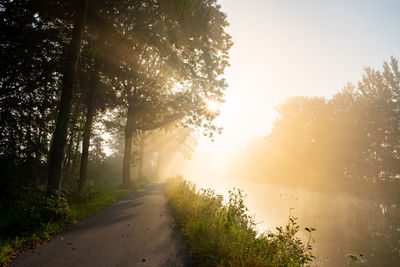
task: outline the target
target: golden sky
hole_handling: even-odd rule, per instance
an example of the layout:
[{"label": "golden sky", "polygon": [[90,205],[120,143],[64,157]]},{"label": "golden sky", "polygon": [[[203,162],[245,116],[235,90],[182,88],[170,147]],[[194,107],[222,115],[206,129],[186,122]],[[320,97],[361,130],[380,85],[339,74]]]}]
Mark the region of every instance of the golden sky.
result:
[{"label": "golden sky", "polygon": [[223,166],[229,152],[256,136],[265,136],[269,131],[276,115],[274,106],[285,101],[288,97],[298,95],[315,96],[329,96],[340,90],[346,82],[355,82],[360,79],[364,67],[369,66],[379,69],[384,60],[388,60],[391,56],[400,57],[400,21],[397,14],[400,9],[400,1],[338,0],[333,1],[309,0],[277,0],[273,1],[263,0],[219,0],[223,11],[227,14],[230,25],[228,32],[232,35],[234,43],[230,55],[231,66],[227,70],[225,76],[229,85],[225,96],[226,102],[221,105],[221,113],[217,121],[218,125],[224,127],[224,132],[211,143],[207,138],[202,138],[192,161],[183,173],[194,174],[194,168],[207,158],[209,169],[202,172],[214,173],[215,166]]}]

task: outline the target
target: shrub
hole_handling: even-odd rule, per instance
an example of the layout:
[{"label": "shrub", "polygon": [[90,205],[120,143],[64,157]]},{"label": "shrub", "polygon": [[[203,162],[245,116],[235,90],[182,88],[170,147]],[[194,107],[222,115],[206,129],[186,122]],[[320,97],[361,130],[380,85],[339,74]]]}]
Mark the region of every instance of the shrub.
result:
[{"label": "shrub", "polygon": [[309,240],[304,244],[296,235],[300,228],[297,224],[297,218],[290,216],[288,224],[284,227],[278,227],[276,232],[267,232],[259,235],[255,229],[254,219],[248,215],[248,211],[244,203],[245,196],[241,190],[235,189],[229,192],[229,201],[224,205],[222,196],[217,194],[212,190],[197,190],[195,185],[183,180],[180,176],[169,180],[166,189],[168,199],[178,227],[181,231],[190,254],[198,266],[269,266],[273,267],[286,266],[305,266],[311,263],[315,257],[312,254],[312,245],[314,241],[311,237],[311,233],[315,228],[305,228],[309,233]]},{"label": "shrub", "polygon": [[19,211],[15,213],[13,221],[12,230],[18,234],[31,232],[39,230],[47,225],[47,224],[52,223],[68,221],[70,215],[70,211],[66,197],[61,193],[59,195],[55,194],[48,196],[43,196],[39,198],[33,203],[29,203],[18,209]]},{"label": "shrub", "polygon": [[100,192],[94,190],[90,188],[81,194],[72,195],[68,206],[67,199],[64,194],[57,195],[36,197],[23,205],[0,212],[0,266],[6,264],[11,258],[15,257],[16,252],[25,246],[37,245],[42,240],[50,238],[52,234],[64,226],[77,222],[94,214],[102,209],[132,192],[132,190],[105,186]]}]

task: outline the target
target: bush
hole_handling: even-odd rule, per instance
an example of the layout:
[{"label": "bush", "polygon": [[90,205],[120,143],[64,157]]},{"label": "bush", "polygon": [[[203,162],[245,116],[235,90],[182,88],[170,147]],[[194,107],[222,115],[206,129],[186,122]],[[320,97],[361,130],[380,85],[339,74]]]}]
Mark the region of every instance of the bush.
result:
[{"label": "bush", "polygon": [[0,213],[0,266],[6,264],[11,258],[15,257],[16,252],[25,246],[35,246],[42,240],[49,239],[51,235],[62,227],[77,222],[94,214],[102,209],[132,192],[132,190],[105,186],[100,192],[96,191],[90,188],[81,194],[71,195],[70,204],[69,206],[67,199],[63,193],[59,195],[36,197],[22,206],[15,207],[11,209],[5,210]]},{"label": "bush", "polygon": [[254,219],[248,215],[248,211],[244,204],[244,195],[242,191],[237,189],[229,192],[229,201],[224,205],[222,196],[218,195],[212,190],[197,190],[194,185],[178,177],[167,181],[167,196],[177,224],[181,230],[190,254],[198,266],[269,266],[273,267],[286,266],[305,266],[313,261],[312,248],[313,240],[310,233],[316,229],[306,228],[309,233],[309,240],[304,244],[296,235],[300,228],[296,222],[297,218],[290,216],[288,224],[284,227],[278,227],[276,233],[268,232],[258,235],[255,229]]},{"label": "bush", "polygon": [[35,202],[24,205],[22,208],[18,208],[19,211],[14,215],[13,224],[11,225],[13,232],[20,234],[25,233],[33,232],[39,230],[47,225],[47,224],[52,223],[68,221],[70,215],[70,211],[66,197],[61,193],[59,195],[55,194],[48,196],[43,196],[36,200]]}]

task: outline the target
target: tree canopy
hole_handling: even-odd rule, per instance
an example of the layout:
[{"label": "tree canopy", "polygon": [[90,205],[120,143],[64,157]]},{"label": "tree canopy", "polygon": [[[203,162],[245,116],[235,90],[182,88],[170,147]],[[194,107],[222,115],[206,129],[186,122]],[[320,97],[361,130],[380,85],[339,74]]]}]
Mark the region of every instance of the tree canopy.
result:
[{"label": "tree canopy", "polygon": [[[226,84],[221,76],[228,65],[228,52],[233,42],[225,30],[228,25],[226,18],[216,0],[166,1],[162,0],[90,1],[51,1],[29,0],[21,1],[1,0],[0,5],[1,28],[0,71],[0,115],[1,119],[0,142],[0,163],[5,175],[1,199],[2,206],[12,204],[27,188],[38,187],[59,191],[64,180],[66,187],[84,188],[87,179],[86,174],[91,152],[102,153],[102,136],[98,130],[116,132],[125,139],[123,175],[125,185],[130,186],[131,181],[130,172],[133,138],[142,132],[160,127],[169,122],[177,121],[189,128],[201,128],[210,136],[219,130],[212,124],[216,114],[209,114],[205,109],[207,100],[222,101]],[[117,118],[118,123],[109,122],[109,118]]]},{"label": "tree canopy", "polygon": [[[303,209],[302,219],[315,222],[316,226],[325,229],[323,240],[334,243],[340,238],[329,236],[338,232],[345,233],[346,238],[341,238],[339,242],[348,243],[348,249],[359,240],[368,256],[377,258],[370,259],[370,264],[375,264],[385,258],[392,262],[398,262],[399,258],[398,232],[400,219],[398,210],[400,190],[400,73],[398,62],[394,57],[388,62],[384,62],[382,72],[366,67],[362,79],[356,84],[349,83],[339,92],[330,98],[316,97],[293,97],[277,107],[278,116],[270,133],[264,137],[254,139],[232,156],[229,168],[229,176],[248,180],[252,180],[281,188],[295,188],[314,196],[312,201],[298,202]],[[334,203],[329,197],[339,202]]]}]

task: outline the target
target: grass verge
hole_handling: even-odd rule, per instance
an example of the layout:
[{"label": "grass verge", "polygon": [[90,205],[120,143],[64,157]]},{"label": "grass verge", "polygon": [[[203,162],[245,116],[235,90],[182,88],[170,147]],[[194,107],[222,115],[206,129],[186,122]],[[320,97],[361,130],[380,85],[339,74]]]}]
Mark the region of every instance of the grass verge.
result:
[{"label": "grass verge", "polygon": [[52,199],[44,198],[35,203],[31,203],[24,206],[1,212],[0,221],[1,234],[0,241],[0,265],[5,266],[20,251],[27,248],[36,247],[46,242],[55,233],[60,230],[95,214],[101,210],[134,191],[134,189],[125,189],[114,186],[109,186],[96,190],[90,197],[86,197],[84,200],[74,197],[58,200],[56,202]]},{"label": "grass verge", "polygon": [[251,267],[264,266],[278,267],[282,266],[309,266],[315,258],[312,254],[312,245],[314,241],[311,236],[311,232],[315,230],[314,228],[305,228],[310,233],[307,242],[303,243],[296,235],[300,228],[296,222],[296,218],[290,215],[288,223],[285,227],[277,227],[277,232],[268,232],[257,234],[253,218],[248,215],[244,202],[244,196],[241,190],[231,190],[229,199],[225,205],[222,197],[211,190],[197,190],[194,185],[178,177],[167,180],[166,191],[168,200],[178,227],[183,235],[187,249],[197,266],[236,266],[247,266]]},{"label": "grass verge", "polygon": [[77,202],[72,202],[69,206],[71,211],[70,212],[72,221],[70,222],[74,223],[91,216],[95,214],[120,199],[126,196],[130,193],[134,191],[134,189],[126,189],[117,187],[115,188],[106,188],[102,190],[98,191],[98,192],[94,197],[90,199],[86,202],[81,203]]}]

